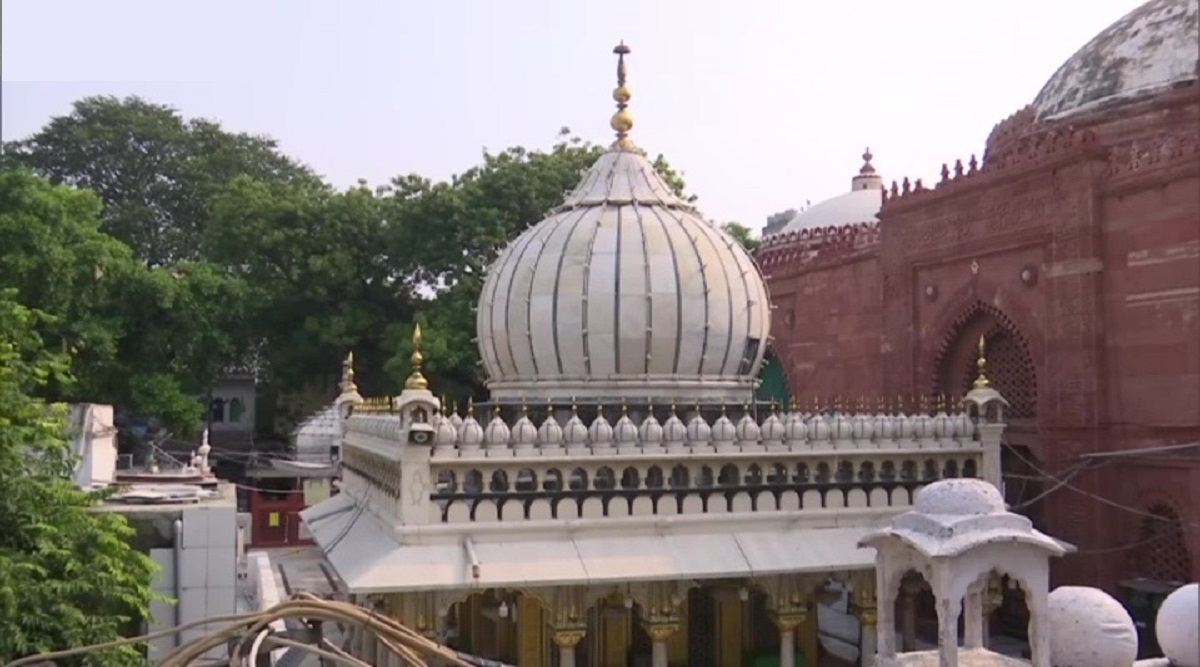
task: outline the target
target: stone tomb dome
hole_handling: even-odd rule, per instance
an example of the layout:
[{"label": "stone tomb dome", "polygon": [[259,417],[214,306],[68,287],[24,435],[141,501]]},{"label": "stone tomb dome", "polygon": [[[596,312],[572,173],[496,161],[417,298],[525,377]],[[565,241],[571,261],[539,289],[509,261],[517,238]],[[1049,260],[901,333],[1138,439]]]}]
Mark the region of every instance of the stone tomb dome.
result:
[{"label": "stone tomb dome", "polygon": [[763,278],[754,260],[733,238],[703,218],[695,207],[674,194],[641,150],[627,136],[633,120],[627,108],[630,92],[624,81],[627,47],[619,46],[617,112],[611,121],[619,139],[598,158],[563,204],[512,242],[489,269],[477,308],[477,337],[491,395],[496,402],[555,399],[608,402],[662,399],[707,402],[751,400],[766,346],[770,322],[769,298]]},{"label": "stone tomb dome", "polygon": [[965,517],[963,516],[1002,514],[1006,512],[1006,504],[995,486],[985,481],[971,478],[946,479],[940,484],[923,487],[917,494],[913,511],[930,515]]},{"label": "stone tomb dome", "polygon": [[1200,667],[1200,584],[1191,583],[1174,590],[1163,602],[1158,610],[1155,631],[1157,640],[1163,652],[1174,667]]},{"label": "stone tomb dome", "polygon": [[1102,31],[1067,60],[1046,82],[1033,103],[1038,120],[1057,119],[1134,100],[1196,81],[1200,59],[1200,0],[1149,0]]},{"label": "stone tomb dome", "polygon": [[851,190],[820,202],[796,213],[781,229],[781,233],[865,223],[877,222],[882,203],[883,179],[877,173],[871,162],[874,157],[868,148],[862,156],[864,163],[859,173],[852,178]]}]

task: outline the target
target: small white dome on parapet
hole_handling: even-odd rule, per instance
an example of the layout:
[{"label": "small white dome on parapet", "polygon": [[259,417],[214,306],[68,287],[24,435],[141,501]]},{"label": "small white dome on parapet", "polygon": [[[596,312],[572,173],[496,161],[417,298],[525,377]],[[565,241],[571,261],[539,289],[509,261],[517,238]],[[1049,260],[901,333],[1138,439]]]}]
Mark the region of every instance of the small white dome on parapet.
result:
[{"label": "small white dome on parapet", "polygon": [[1165,656],[1170,660],[1173,667],[1200,667],[1200,584],[1190,583],[1177,589],[1165,598],[1158,611],[1155,630],[1157,640]]},{"label": "small white dome on parapet", "polygon": [[1088,587],[1064,586],[1051,591],[1048,598],[1049,637],[1052,667],[1131,667],[1137,658],[1138,636],[1134,622],[1121,603],[1100,589]]},{"label": "small white dome on parapet", "polygon": [[1007,509],[1004,500],[995,486],[983,480],[970,478],[942,480],[924,487],[917,492],[914,511],[925,515],[958,516],[1004,514]]}]

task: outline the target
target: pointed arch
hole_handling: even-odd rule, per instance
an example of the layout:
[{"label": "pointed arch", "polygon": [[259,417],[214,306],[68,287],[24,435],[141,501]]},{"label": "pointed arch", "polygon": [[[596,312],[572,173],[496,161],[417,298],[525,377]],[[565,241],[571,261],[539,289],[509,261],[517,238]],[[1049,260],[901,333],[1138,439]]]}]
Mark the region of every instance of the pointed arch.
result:
[{"label": "pointed arch", "polygon": [[931,368],[928,389],[932,394],[961,396],[969,390],[975,378],[978,340],[982,335],[986,344],[988,378],[1010,404],[1008,414],[1015,418],[1032,418],[1037,416],[1038,392],[1038,374],[1030,344],[1021,330],[1009,315],[994,305],[977,299],[966,304],[942,330]]},{"label": "pointed arch", "polygon": [[1183,516],[1171,503],[1161,501],[1148,505],[1145,515],[1141,519],[1137,542],[1144,545],[1135,551],[1133,564],[1135,576],[1163,582],[1182,583],[1192,581],[1192,562],[1184,526]]}]

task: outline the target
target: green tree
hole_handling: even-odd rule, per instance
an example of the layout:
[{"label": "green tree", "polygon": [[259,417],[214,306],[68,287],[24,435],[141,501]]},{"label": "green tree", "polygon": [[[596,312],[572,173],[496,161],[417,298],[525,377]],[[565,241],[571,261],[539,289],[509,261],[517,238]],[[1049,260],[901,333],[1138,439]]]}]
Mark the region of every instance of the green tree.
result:
[{"label": "green tree", "polygon": [[404,248],[400,257],[390,253],[384,237],[392,222],[379,195],[362,185],[340,193],[299,184],[273,184],[242,177],[214,200],[212,223],[206,236],[207,252],[251,286],[247,312],[254,335],[265,339],[268,380],[280,386],[298,386],[315,379],[336,377],[342,355],[353,349],[361,367],[357,380],[365,392],[374,392],[392,388],[380,372],[387,355],[381,346],[391,325],[412,322],[415,282],[397,266],[411,266],[411,257]]},{"label": "green tree", "polygon": [[70,115],[55,117],[36,135],[5,145],[5,161],[27,167],[57,183],[63,183],[94,190],[104,202],[103,229],[132,247],[138,257],[152,266],[197,258],[212,198],[237,176],[250,175],[263,181],[303,180],[313,185],[321,182],[305,167],[278,152],[276,143],[268,138],[224,131],[218,123],[202,119],[186,120],[174,109],[137,98],[92,97],[77,101]]},{"label": "green tree", "polygon": [[749,253],[753,254],[757,251],[759,243],[759,239],[755,237],[753,231],[740,223],[731,221],[721,225],[721,229],[727,233],[746,249]]},{"label": "green tree", "polygon": [[[52,318],[18,303],[15,289],[0,290],[0,489],[0,613],[0,661],[4,662],[30,654],[116,640],[128,624],[146,616],[152,599],[151,579],[156,569],[152,560],[129,546],[133,531],[122,515],[90,509],[99,496],[76,489],[69,478],[76,463],[66,439],[66,406],[46,403],[33,396],[48,383],[70,384],[67,356],[47,350],[37,330],[53,327]],[[134,646],[89,655],[86,664],[107,667],[146,664]],[[64,665],[84,665],[83,657],[59,661]]]},{"label": "green tree", "polygon": [[52,382],[38,388],[47,400],[109,403],[163,419],[171,429],[184,436],[196,425],[202,408],[195,398],[210,384],[223,366],[236,358],[248,335],[241,324],[245,295],[244,284],[218,267],[202,263],[183,263],[168,267],[147,267],[135,258],[129,247],[100,230],[101,201],[91,192],[52,183],[20,168],[0,170],[0,268],[0,288],[14,289],[20,303],[53,316],[37,322],[38,333],[49,347],[69,352],[75,382],[65,386]]}]

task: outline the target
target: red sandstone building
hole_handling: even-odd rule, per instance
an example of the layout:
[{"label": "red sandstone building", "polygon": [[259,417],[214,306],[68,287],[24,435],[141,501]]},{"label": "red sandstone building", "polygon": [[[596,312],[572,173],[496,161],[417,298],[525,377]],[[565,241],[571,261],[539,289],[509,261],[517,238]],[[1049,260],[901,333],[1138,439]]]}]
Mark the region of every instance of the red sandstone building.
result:
[{"label": "red sandstone building", "polygon": [[962,395],[970,385],[980,335],[986,339],[989,376],[1011,403],[1006,469],[1009,501],[1051,533],[1077,545],[1082,553],[1062,559],[1055,583],[1095,583],[1114,592],[1148,580],[1193,581],[1200,579],[1200,447],[1186,447],[1200,441],[1200,102],[1197,0],[1152,0],[1100,33],[1052,76],[1033,103],[995,125],[982,158],[943,166],[938,183],[905,180],[886,188],[868,160],[850,193],[771,221],[759,257],[776,305],[774,348],[784,365],[792,393],[802,400],[811,386],[855,401],[884,387],[892,405],[902,396]]}]

